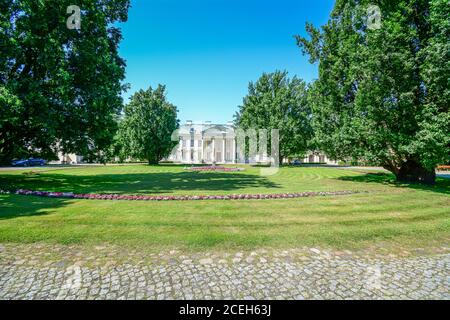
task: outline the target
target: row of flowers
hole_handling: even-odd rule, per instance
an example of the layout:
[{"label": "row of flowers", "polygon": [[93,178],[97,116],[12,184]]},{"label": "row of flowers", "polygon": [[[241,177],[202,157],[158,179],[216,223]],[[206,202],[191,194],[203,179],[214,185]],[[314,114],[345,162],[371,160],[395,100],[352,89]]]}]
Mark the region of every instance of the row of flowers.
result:
[{"label": "row of flowers", "polygon": [[246,170],[244,168],[232,167],[214,166],[207,166],[197,167],[191,166],[193,167],[188,167],[184,168],[185,170],[198,171],[220,171],[229,172],[242,171]]},{"label": "row of flowers", "polygon": [[109,200],[129,200],[152,201],[186,200],[230,200],[253,199],[281,199],[296,198],[318,196],[322,196],[345,195],[358,193],[354,191],[315,192],[286,193],[276,194],[241,194],[219,195],[194,195],[172,196],[156,196],[134,195],[106,194],[79,194],[59,192],[36,191],[19,189],[15,193],[19,195],[28,195],[45,197],[60,198],[86,199]]}]

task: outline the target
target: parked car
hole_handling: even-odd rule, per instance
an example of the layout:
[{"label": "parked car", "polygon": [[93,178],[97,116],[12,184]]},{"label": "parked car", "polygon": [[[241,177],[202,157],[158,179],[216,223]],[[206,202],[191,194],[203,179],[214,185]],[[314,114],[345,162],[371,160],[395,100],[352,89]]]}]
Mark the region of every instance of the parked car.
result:
[{"label": "parked car", "polygon": [[44,166],[46,163],[46,161],[42,159],[34,158],[31,158],[27,159],[23,159],[12,161],[12,166],[25,166],[23,167],[30,166]]},{"label": "parked car", "polygon": [[11,165],[14,166],[27,166],[28,164],[28,160],[26,159],[22,159],[20,160],[15,160],[11,162]]},{"label": "parked car", "polygon": [[29,161],[29,166],[42,166],[46,165],[46,160],[42,159],[30,158]]},{"label": "parked car", "polygon": [[292,163],[292,165],[296,166],[301,165],[301,161],[299,159],[295,159]]}]

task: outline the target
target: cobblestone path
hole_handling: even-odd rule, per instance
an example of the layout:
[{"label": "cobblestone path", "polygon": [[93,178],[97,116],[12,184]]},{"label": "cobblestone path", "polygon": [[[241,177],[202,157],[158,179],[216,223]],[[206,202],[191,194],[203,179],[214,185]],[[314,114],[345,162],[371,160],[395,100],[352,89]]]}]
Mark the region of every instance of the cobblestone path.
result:
[{"label": "cobblestone path", "polygon": [[0,299],[443,299],[450,300],[450,254],[447,247],[433,254],[383,255],[372,255],[359,252],[322,250],[311,248],[286,250],[262,249],[251,252],[221,252],[185,253],[176,250],[157,253],[152,253],[112,246],[86,248],[74,246],[32,244],[28,245],[2,244],[0,248]]}]

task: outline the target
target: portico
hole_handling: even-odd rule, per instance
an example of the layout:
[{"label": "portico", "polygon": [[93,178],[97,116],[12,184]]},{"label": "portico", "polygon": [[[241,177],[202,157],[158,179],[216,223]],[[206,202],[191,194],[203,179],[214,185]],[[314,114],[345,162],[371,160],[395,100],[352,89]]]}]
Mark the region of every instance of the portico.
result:
[{"label": "portico", "polygon": [[199,124],[195,124],[188,121],[185,125],[181,126],[178,132],[179,139],[179,143],[176,149],[169,158],[169,160],[185,163],[219,163],[224,164],[237,162],[237,149],[234,128],[231,123],[224,125],[212,124],[207,122]]},{"label": "portico", "polygon": [[[180,163],[193,164],[213,164],[256,163],[267,163],[271,160],[265,155],[257,155],[246,159],[237,141],[235,128],[232,122],[225,124],[212,124],[211,122],[195,123],[188,121],[178,129],[176,139],[180,140],[177,146],[168,158],[168,160]],[[325,154],[318,152],[308,152],[303,159],[298,159],[302,163],[308,163],[337,164],[337,162],[328,158]]]}]

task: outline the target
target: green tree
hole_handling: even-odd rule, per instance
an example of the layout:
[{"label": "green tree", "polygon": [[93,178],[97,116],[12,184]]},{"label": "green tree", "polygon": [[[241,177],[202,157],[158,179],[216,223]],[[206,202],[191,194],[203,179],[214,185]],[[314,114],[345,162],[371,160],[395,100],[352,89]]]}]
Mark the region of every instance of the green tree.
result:
[{"label": "green tree", "polygon": [[11,160],[10,155],[14,153],[18,155],[25,155],[26,153],[21,143],[20,137],[17,133],[17,129],[21,124],[19,120],[20,116],[23,112],[23,108],[20,100],[16,96],[12,94],[4,87],[0,85],[0,163],[7,163]]},{"label": "green tree", "polygon": [[450,6],[447,0],[435,0],[430,2],[430,14],[429,18],[431,35],[426,47],[421,51],[424,61],[421,71],[427,95],[423,108],[419,130],[416,136],[417,140],[412,145],[414,152],[427,155],[423,160],[425,166],[432,168],[435,164],[444,163],[450,163],[450,113],[449,111],[450,99]]},{"label": "green tree", "polygon": [[150,86],[148,90],[141,90],[137,92],[130,98],[130,102],[125,107],[125,112],[123,120],[121,121],[118,139],[123,146],[123,154],[136,159],[147,160],[149,164],[156,164],[165,157],[169,156],[171,151],[178,143],[171,140],[172,133],[179,127],[179,122],[177,118],[177,108],[166,100],[166,86],[159,85],[154,91]]},{"label": "green tree", "polygon": [[117,162],[123,163],[127,158],[126,149],[125,151],[126,143],[126,136],[123,135],[127,133],[126,132],[123,127],[123,117],[119,116],[117,120],[118,128],[116,133],[113,138],[113,140],[108,149],[106,150],[105,155],[106,162],[114,162],[119,161]]},{"label": "green tree", "polygon": [[[450,140],[449,121],[449,25],[449,6],[446,0],[399,0],[391,1],[337,0],[328,23],[319,30],[307,23],[308,38],[297,36],[298,44],[304,52],[310,55],[311,62],[319,62],[319,78],[314,85],[311,102],[314,116],[313,123],[316,135],[322,149],[335,158],[344,160],[349,157],[379,164],[396,175],[397,180],[430,183],[435,183],[435,167],[438,163],[448,161]],[[368,28],[367,9],[370,4],[377,4],[381,11],[381,28],[376,29]]]},{"label": "green tree", "polygon": [[[277,71],[273,73],[264,73],[255,83],[250,82],[248,88],[248,93],[243,100],[243,105],[239,107],[239,111],[234,117],[237,125],[244,129],[267,129],[269,133],[273,129],[279,129],[279,159],[281,164],[282,159],[291,156],[303,155],[308,149],[312,133],[310,122],[311,113],[307,101],[307,88],[305,82],[295,77],[289,79],[287,72]],[[269,149],[270,151],[270,139],[268,139]]]},{"label": "green tree", "polygon": [[[89,157],[99,154],[109,146],[116,129],[115,117],[122,109],[122,101],[121,94],[125,88],[121,83],[125,75],[125,63],[118,53],[118,46],[121,39],[121,31],[113,24],[126,21],[130,0],[39,0],[1,0],[0,21],[0,40],[2,44],[0,52],[0,86],[4,88],[20,102],[21,108],[17,109],[17,104],[10,104],[3,107],[9,109],[2,117],[14,114],[11,118],[3,119],[7,124],[0,129],[0,136],[11,136],[15,139],[0,139],[3,161],[26,154],[37,155],[50,159],[55,157],[58,151],[70,153],[75,152]],[[68,30],[66,23],[68,16],[66,10],[69,5],[77,5],[82,9],[81,30]],[[3,97],[3,101],[14,101],[7,97]]]}]

